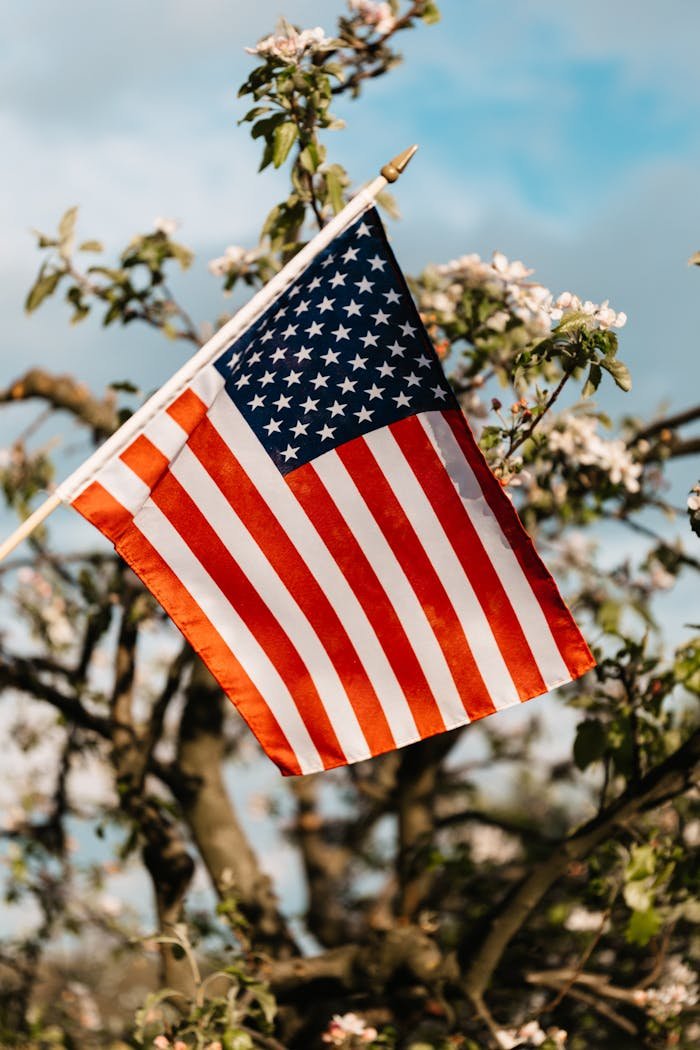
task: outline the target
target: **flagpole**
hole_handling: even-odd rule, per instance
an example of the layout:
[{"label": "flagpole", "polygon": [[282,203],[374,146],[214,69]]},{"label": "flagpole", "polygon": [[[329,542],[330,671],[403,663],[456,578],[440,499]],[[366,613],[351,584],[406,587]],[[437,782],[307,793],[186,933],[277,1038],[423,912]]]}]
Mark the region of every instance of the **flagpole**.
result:
[{"label": "flagpole", "polygon": [[383,166],[379,175],[355,195],[341,211],[332,219],[260,290],[146,402],[46,499],[0,546],[0,562],[8,555],[42,523],[62,502],[70,499],[87,478],[127,445],[155,414],[171,401],[194,377],[200,369],[211,362],[233,341],[248,328],[334,238],[339,233],[370,206],[386,185],[397,180],[419,148],[414,144]]}]

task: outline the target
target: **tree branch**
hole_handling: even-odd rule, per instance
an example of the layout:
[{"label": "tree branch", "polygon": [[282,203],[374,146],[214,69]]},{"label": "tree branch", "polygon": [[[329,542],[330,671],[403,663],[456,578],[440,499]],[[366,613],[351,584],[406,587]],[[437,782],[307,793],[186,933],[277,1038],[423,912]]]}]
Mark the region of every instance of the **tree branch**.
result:
[{"label": "tree branch", "polygon": [[700,730],[696,730],[676,752],[630,787],[609,806],[557,846],[547,858],[533,868],[521,884],[495,909],[485,936],[475,952],[473,942],[463,945],[463,953],[470,961],[464,981],[466,993],[476,1002],[482,997],[508,945],[552,886],[565,873],[571,861],[583,859],[613,834],[617,826],[635,819],[645,808],[671,793],[677,795],[686,790],[700,761]]},{"label": "tree branch", "polygon": [[91,428],[97,437],[106,437],[115,431],[119,424],[114,397],[109,395],[102,399],[95,397],[84,384],[77,381],[69,375],[55,375],[44,370],[36,368],[28,371],[4,389],[0,389],[0,404],[40,398],[51,404],[55,409],[68,411],[77,419]]}]

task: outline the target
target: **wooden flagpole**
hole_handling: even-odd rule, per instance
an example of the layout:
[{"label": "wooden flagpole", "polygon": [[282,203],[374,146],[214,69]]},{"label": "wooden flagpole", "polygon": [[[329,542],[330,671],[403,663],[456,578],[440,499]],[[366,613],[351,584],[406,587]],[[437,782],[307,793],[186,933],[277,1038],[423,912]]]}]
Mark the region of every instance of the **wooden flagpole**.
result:
[{"label": "wooden flagpole", "polygon": [[414,144],[382,167],[380,175],[354,196],[342,210],[261,289],[145,403],[98,449],[35,510],[0,546],[0,562],[25,539],[64,501],[69,501],[86,479],[113,456],[119,453],[140,430],[191,381],[200,369],[211,362],[233,341],[248,328],[330,242],[371,204],[388,183],[396,181],[418,149]]}]

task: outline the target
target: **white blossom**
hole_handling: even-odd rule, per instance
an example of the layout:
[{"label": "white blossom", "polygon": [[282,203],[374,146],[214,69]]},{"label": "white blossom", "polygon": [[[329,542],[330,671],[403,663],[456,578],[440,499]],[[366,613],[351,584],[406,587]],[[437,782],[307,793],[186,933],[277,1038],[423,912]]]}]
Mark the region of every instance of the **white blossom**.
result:
[{"label": "white blossom", "polygon": [[388,2],[374,2],[374,0],[349,0],[349,6],[351,10],[359,14],[365,24],[374,28],[379,34],[384,35],[392,31],[396,24],[396,20]]},{"label": "white blossom", "polygon": [[355,1013],[348,1013],[343,1015],[334,1015],[331,1020],[327,1029],[321,1037],[324,1042],[334,1046],[342,1047],[348,1045],[355,1045],[350,1042],[354,1037],[365,1043],[372,1043],[377,1037],[377,1030],[369,1025]]},{"label": "white blossom", "polygon": [[332,39],[327,37],[322,27],[318,26],[312,29],[306,29],[300,32],[284,21],[279,28],[277,32],[262,39],[253,47],[245,48],[247,53],[264,57],[271,57],[280,59],[291,64],[297,64],[305,54],[329,49],[333,44]]},{"label": "white blossom", "polygon": [[694,515],[700,511],[700,482],[698,485],[694,486],[687,500],[687,506],[689,511]]},{"label": "white blossom", "polygon": [[176,231],[179,225],[178,221],[172,218],[159,217],[154,218],[153,225],[155,231],[163,234],[168,237],[171,237]]},{"label": "white blossom", "polygon": [[698,975],[683,960],[679,955],[670,955],[667,960],[664,970],[664,981],[659,987],[646,989],[639,999],[639,1005],[645,1006],[650,1014],[658,1021],[663,1023],[670,1018],[678,1016],[683,1010],[696,1006],[699,1000]]},{"label": "white blossom", "polygon": [[240,246],[234,245],[226,248],[223,255],[210,261],[208,265],[209,271],[216,277],[224,276],[234,271],[240,274],[247,272],[251,266],[259,257],[260,253],[258,249],[252,249],[248,250]]},{"label": "white blossom", "polygon": [[564,924],[565,928],[573,932],[587,932],[598,931],[606,920],[605,913],[598,911],[591,911],[581,906],[576,906],[570,912]]},{"label": "white blossom", "polygon": [[640,487],[638,479],[642,472],[642,465],[634,462],[630,452],[622,439],[606,439],[597,433],[598,420],[591,416],[580,416],[565,412],[549,425],[548,436],[549,449],[553,452],[560,452],[573,463],[585,466],[594,466],[608,474],[613,484],[622,484],[626,490],[633,493],[638,492]]},{"label": "white blossom", "polygon": [[610,307],[608,299],[598,305],[589,300],[581,301],[579,297],[569,292],[564,292],[559,296],[550,312],[553,321],[558,322],[573,314],[584,314],[588,318],[587,323],[588,328],[606,330],[612,328],[621,328],[626,324],[627,316],[624,312],[617,312]]}]

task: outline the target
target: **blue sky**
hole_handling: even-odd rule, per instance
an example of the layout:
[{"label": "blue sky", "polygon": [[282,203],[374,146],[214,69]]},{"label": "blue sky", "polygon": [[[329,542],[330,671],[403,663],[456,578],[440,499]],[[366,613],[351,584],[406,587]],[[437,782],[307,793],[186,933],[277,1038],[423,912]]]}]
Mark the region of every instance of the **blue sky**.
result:
[{"label": "blue sky", "polygon": [[[607,298],[630,317],[620,350],[633,371],[634,389],[626,398],[614,388],[602,397],[611,414],[652,412],[664,402],[679,408],[697,397],[700,274],[685,262],[700,245],[700,62],[700,5],[694,0],[564,3],[559,0],[442,0],[443,22],[402,36],[406,63],[390,76],[369,85],[359,102],[338,105],[348,129],[327,138],[331,152],[361,184],[396,151],[416,140],[422,150],[395,190],[404,218],[389,228],[399,257],[408,271],[464,253],[500,249],[536,268],[538,277],[556,292],[568,289],[597,300]],[[39,261],[29,229],[52,229],[65,206],[81,204],[81,231],[118,249],[134,231],[148,229],[157,214],[182,220],[181,238],[199,253],[199,269],[182,287],[187,307],[200,320],[225,307],[204,264],[230,243],[253,244],[268,209],[284,191],[283,175],[256,175],[258,151],[235,121],[245,110],[235,91],[251,65],[242,48],[273,28],[277,14],[331,31],[341,0],[124,0],[115,6],[87,0],[0,0],[0,133],[4,159],[0,175],[0,384],[32,365],[76,373],[96,388],[129,375],[146,389],[163,381],[182,361],[184,349],[136,328],[103,332],[92,322],[72,330],[59,302],[27,320],[21,305]],[[56,526],[75,543],[82,534],[76,517],[62,511]],[[0,445],[9,440],[22,412],[0,416]],[[680,492],[692,485],[698,468],[688,462],[680,466]]]}]

